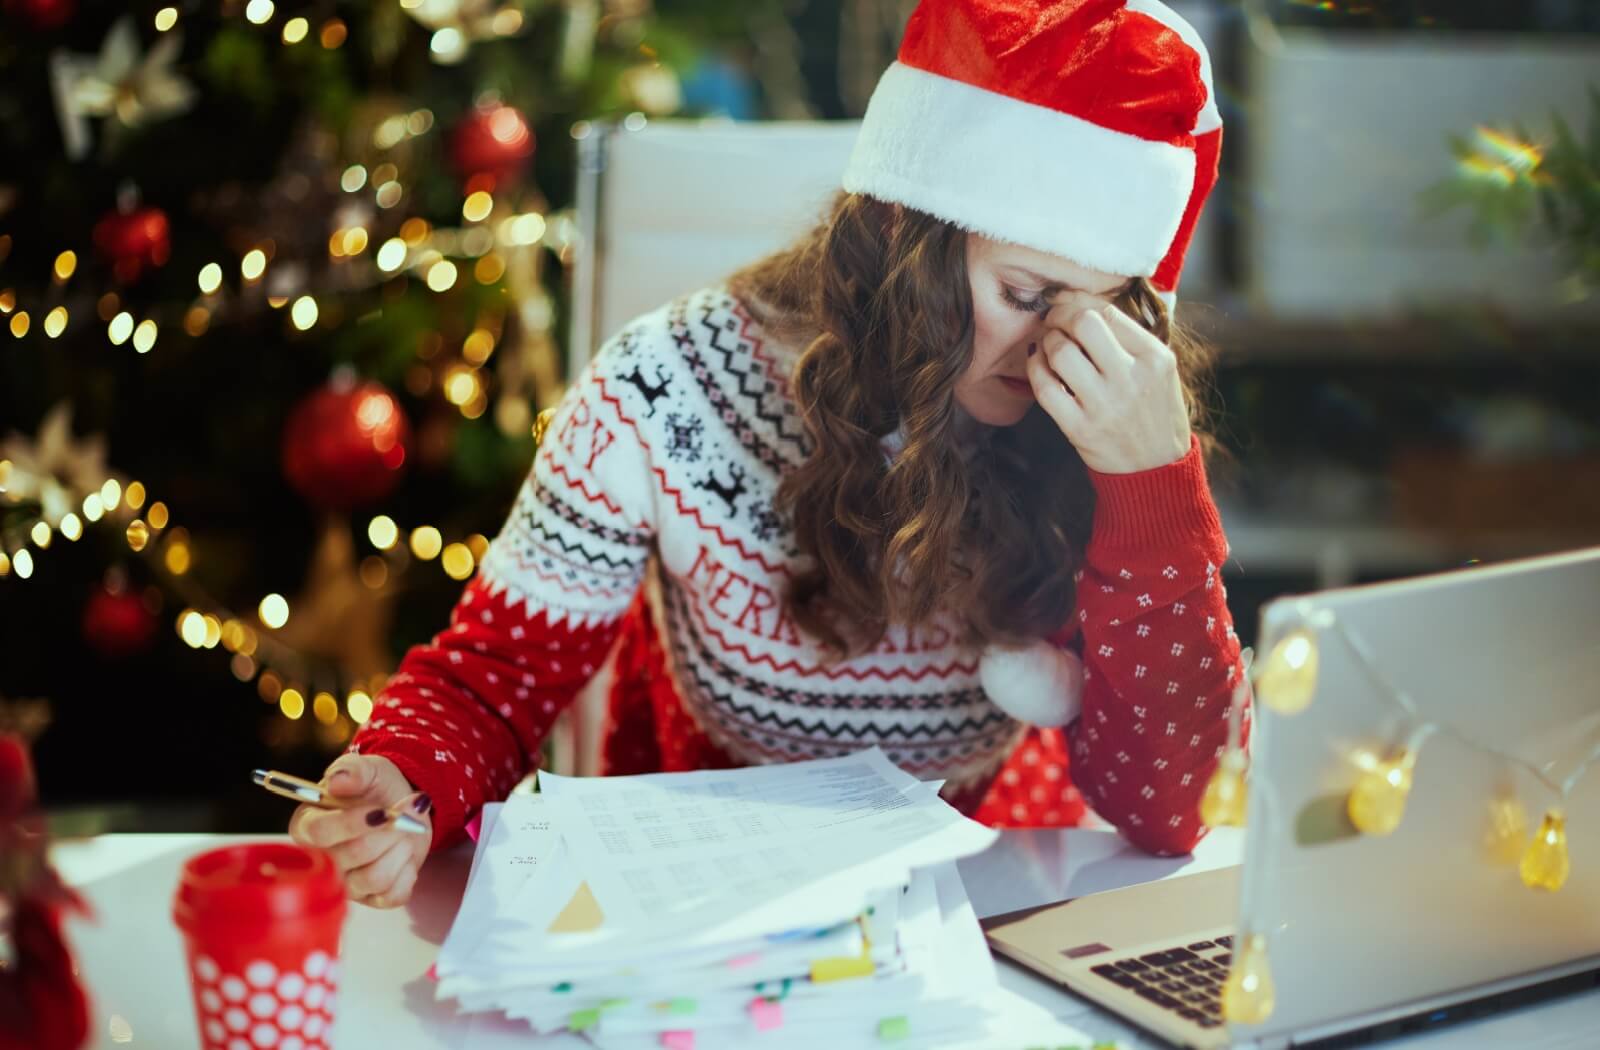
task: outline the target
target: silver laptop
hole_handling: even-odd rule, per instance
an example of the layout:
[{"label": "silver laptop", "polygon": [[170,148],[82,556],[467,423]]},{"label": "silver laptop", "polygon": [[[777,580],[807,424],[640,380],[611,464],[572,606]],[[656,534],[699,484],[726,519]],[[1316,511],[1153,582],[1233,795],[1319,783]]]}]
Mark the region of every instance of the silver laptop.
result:
[{"label": "silver laptop", "polygon": [[[1258,661],[1291,629],[1315,623],[1319,672],[1311,706],[1292,716],[1256,704],[1245,859],[1241,867],[1148,883],[985,921],[994,949],[1173,1043],[1203,1050],[1225,1046],[1277,1047],[1401,1034],[1600,983],[1600,759],[1583,765],[1600,751],[1600,547],[1588,550],[1274,600],[1262,610]],[[1388,837],[1364,837],[1350,828],[1343,805],[1360,771],[1352,755],[1404,744],[1422,723],[1438,727],[1421,745],[1403,821]],[[1491,804],[1518,799],[1528,815],[1524,843],[1559,799],[1541,779],[1555,785],[1576,778],[1565,801],[1571,874],[1560,891],[1529,889],[1520,879],[1515,849],[1492,856]],[[1266,935],[1276,1006],[1264,1024],[1230,1024],[1222,1018],[1218,997],[1242,929]],[[1472,746],[1467,740],[1521,758],[1541,775]]]}]

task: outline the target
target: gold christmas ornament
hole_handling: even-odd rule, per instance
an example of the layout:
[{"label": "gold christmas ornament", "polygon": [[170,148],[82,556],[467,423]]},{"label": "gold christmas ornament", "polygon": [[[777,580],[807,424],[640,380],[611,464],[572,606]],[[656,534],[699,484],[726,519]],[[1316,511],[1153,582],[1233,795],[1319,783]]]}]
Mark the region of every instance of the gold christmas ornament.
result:
[{"label": "gold christmas ornament", "polygon": [[1516,864],[1522,856],[1528,833],[1528,820],[1525,808],[1519,799],[1508,794],[1491,799],[1488,805],[1488,818],[1484,838],[1484,849],[1495,863],[1507,865]]},{"label": "gold christmas ornament", "polygon": [[1520,875],[1524,884],[1530,888],[1554,891],[1560,890],[1570,874],[1570,867],[1564,815],[1560,810],[1552,809],[1545,814],[1540,827],[1524,853],[1520,865]]},{"label": "gold christmas ornament", "polygon": [[1234,748],[1225,753],[1207,785],[1200,804],[1200,816],[1203,823],[1211,827],[1233,826],[1244,827],[1247,814],[1247,789],[1245,776],[1248,760],[1242,749]]},{"label": "gold christmas ornament", "polygon": [[1390,835],[1401,823],[1411,787],[1417,753],[1406,747],[1397,758],[1386,760],[1372,759],[1351,792],[1347,804],[1347,812],[1354,826],[1364,834],[1375,836]]},{"label": "gold christmas ornament", "polygon": [[1275,1004],[1275,990],[1269,967],[1265,937],[1260,934],[1250,934],[1243,937],[1234,952],[1234,960],[1221,994],[1223,1016],[1230,1022],[1242,1024],[1262,1024],[1271,1017]]},{"label": "gold christmas ornament", "polygon": [[1318,668],[1316,637],[1308,630],[1298,629],[1287,634],[1274,645],[1255,677],[1255,692],[1269,708],[1278,713],[1288,715],[1297,714],[1310,705],[1315,691]]}]

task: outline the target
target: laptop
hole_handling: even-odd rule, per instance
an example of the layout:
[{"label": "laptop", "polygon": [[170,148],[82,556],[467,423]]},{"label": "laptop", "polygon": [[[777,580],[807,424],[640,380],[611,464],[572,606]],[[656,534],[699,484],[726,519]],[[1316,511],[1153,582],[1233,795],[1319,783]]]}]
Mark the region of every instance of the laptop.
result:
[{"label": "laptop", "polygon": [[[1600,547],[1573,552],[1277,599],[1262,608],[1257,661],[1287,632],[1313,623],[1319,664],[1313,702],[1297,715],[1280,714],[1255,703],[1245,858],[1240,866],[1095,894],[985,920],[992,949],[1171,1043],[1184,1047],[1346,1045],[1438,1025],[1600,983],[1600,662]],[[1577,777],[1565,800],[1571,873],[1559,891],[1529,889],[1520,881],[1516,846],[1492,856],[1491,805],[1518,799],[1527,815],[1526,842],[1559,797],[1534,773],[1475,744],[1524,760],[1553,784]],[[1345,816],[1345,799],[1360,773],[1355,754],[1401,746],[1424,724],[1438,727],[1421,744],[1403,820],[1391,835],[1357,834]],[[1244,929],[1265,934],[1276,993],[1274,1012],[1261,1024],[1232,1024],[1222,1017],[1219,995]]]}]

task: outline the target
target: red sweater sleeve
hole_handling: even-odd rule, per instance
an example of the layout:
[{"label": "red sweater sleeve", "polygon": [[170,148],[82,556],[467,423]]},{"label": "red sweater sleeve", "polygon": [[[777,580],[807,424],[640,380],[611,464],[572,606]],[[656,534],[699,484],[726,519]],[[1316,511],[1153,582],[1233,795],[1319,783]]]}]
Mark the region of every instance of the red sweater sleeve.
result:
[{"label": "red sweater sleeve", "polygon": [[1125,475],[1090,474],[1098,496],[1093,529],[1078,583],[1078,625],[1082,632],[1085,681],[1081,716],[1070,728],[1072,774],[1081,792],[1093,808],[1140,848],[1159,854],[1188,853],[1207,832],[1197,817],[1201,795],[1226,743],[1231,688],[1241,672],[1239,643],[1227,608],[1220,572],[1229,551],[1207,483],[1197,441],[1183,459],[1162,468]]},{"label": "red sweater sleeve", "polygon": [[618,340],[599,355],[590,370],[571,388],[552,421],[510,515],[452,613],[449,627],[428,643],[411,649],[378,697],[372,717],[352,741],[351,750],[387,758],[434,801],[434,848],[455,842],[470,816],[487,801],[500,799],[534,763],[552,722],[602,664],[624,614],[641,584],[655,528],[648,450],[621,416],[623,402],[641,395],[616,375],[622,361],[635,355],[637,342]]}]

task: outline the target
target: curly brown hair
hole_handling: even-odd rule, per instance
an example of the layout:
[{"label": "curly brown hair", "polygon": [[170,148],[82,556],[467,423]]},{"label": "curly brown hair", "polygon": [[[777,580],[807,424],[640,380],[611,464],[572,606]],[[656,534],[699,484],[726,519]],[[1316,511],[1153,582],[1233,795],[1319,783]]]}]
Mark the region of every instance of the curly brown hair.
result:
[{"label": "curly brown hair", "polygon": [[[875,648],[889,625],[922,626],[940,611],[955,614],[964,645],[1013,644],[1058,632],[1075,607],[1074,577],[1091,533],[1096,496],[1082,459],[1051,418],[1036,405],[1019,424],[958,439],[962,419],[953,392],[973,356],[974,325],[964,230],[924,213],[861,195],[839,193],[826,220],[793,244],[735,273],[728,285],[770,334],[806,342],[791,379],[795,400],[810,442],[806,459],[782,478],[777,509],[792,520],[798,547],[810,560],[793,578],[783,601],[794,621],[839,657]],[[1199,390],[1211,363],[1211,351],[1173,325],[1148,281],[1132,281],[1116,304],[1175,350],[1192,426],[1206,447]],[[900,427],[904,448],[889,461],[879,441]]]}]

